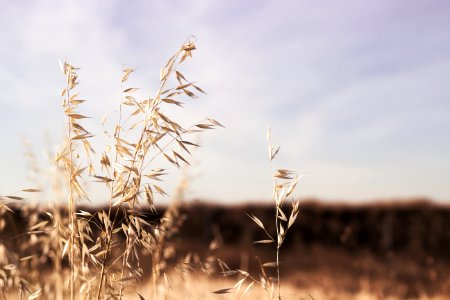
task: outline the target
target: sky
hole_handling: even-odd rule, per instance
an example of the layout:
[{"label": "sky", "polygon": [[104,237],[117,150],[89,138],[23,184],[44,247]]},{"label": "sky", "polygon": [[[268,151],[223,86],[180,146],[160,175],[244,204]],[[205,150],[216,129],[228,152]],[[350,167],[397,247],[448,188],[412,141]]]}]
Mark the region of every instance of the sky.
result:
[{"label": "sky", "polygon": [[[88,101],[81,109],[92,118],[88,123],[94,134],[102,135],[99,119],[106,113],[113,117],[119,101],[121,69],[125,66],[137,68],[130,80],[141,89],[142,96],[153,95],[157,89],[160,68],[187,38],[195,38],[197,48],[192,59],[183,68],[183,73],[208,92],[199,99],[188,103],[182,112],[174,112],[188,125],[205,117],[215,118],[227,127],[197,137],[202,147],[194,153],[188,197],[229,203],[271,199],[272,181],[267,155],[266,129],[271,124],[273,141],[282,147],[274,166],[296,170],[303,175],[296,196],[353,202],[395,198],[424,197],[450,204],[450,3],[446,1],[402,1],[398,0],[362,1],[353,0],[335,1],[210,1],[202,0],[180,1],[30,1],[2,1],[0,15],[0,119],[1,137],[0,160],[0,194],[10,194],[30,185],[22,140],[28,138],[44,167],[46,148],[62,139],[65,126],[60,94],[64,81],[57,61],[65,59],[80,68],[80,92]],[[170,192],[176,185],[180,172],[174,169],[165,186]]]}]

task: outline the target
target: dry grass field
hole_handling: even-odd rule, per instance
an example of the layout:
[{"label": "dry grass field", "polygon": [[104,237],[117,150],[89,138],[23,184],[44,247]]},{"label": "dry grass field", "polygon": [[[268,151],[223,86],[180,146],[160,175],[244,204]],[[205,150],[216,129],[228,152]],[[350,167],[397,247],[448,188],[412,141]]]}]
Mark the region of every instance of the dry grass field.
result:
[{"label": "dry grass field", "polygon": [[[15,299],[449,299],[450,208],[425,202],[361,206],[329,205],[298,200],[295,196],[296,186],[302,175],[296,172],[275,166],[280,147],[272,144],[270,128],[267,132],[269,165],[273,173],[272,200],[263,204],[231,207],[185,201],[186,182],[182,182],[167,206],[161,207],[157,201],[168,194],[160,185],[168,171],[168,165],[181,169],[189,164],[192,150],[199,146],[193,142],[193,135],[224,127],[217,121],[208,117],[188,127],[170,118],[170,111],[205,93],[197,84],[181,73],[181,67],[196,48],[192,41],[187,41],[162,67],[156,94],[150,97],[138,97],[138,89],[128,82],[135,69],[125,67],[119,84],[122,91],[118,105],[118,117],[111,130],[105,130],[110,143],[99,149],[94,149],[94,136],[84,122],[88,115],[83,109],[78,68],[62,61],[61,68],[66,84],[62,89],[63,113],[67,119],[66,139],[58,152],[53,154],[52,171],[43,173],[38,167],[33,153],[29,152],[30,169],[38,179],[19,192],[0,196],[0,298]],[[85,182],[94,182],[104,187],[101,198],[107,200],[106,206],[80,206],[80,201],[91,198]]]},{"label": "dry grass field", "polygon": [[[293,226],[291,235],[286,240],[280,264],[282,299],[446,299],[450,293],[449,285],[450,259],[448,244],[449,208],[425,202],[394,203],[387,205],[334,205],[303,201],[300,207],[300,221]],[[270,246],[252,244],[252,240],[258,240],[262,235],[258,228],[245,213],[250,213],[263,219],[273,211],[270,205],[223,206],[191,202],[179,203],[179,219],[183,221],[182,225],[164,241],[165,252],[162,266],[164,274],[157,291],[158,298],[171,299],[181,299],[188,296],[194,299],[239,299],[250,281],[245,282],[239,293],[234,290],[226,294],[216,294],[212,292],[232,287],[245,276],[236,273],[226,278],[222,275],[218,261],[223,261],[232,269],[246,270],[257,279],[260,273],[259,261],[273,261],[274,254]],[[40,268],[35,280],[46,288],[50,299],[53,267],[36,244],[31,244],[26,234],[27,215],[31,213],[18,208],[3,215],[6,221],[19,225],[5,227],[1,233],[6,249],[15,249],[15,256],[40,255]],[[124,295],[124,299],[138,299],[138,293],[146,298],[153,299],[153,281],[151,275],[152,256],[144,251],[139,253],[140,266],[144,271],[140,278],[132,282]],[[158,206],[157,213],[145,211],[145,221],[149,223],[158,222],[170,208]],[[270,298],[261,286],[254,286],[244,298],[251,299]],[[8,299],[17,299],[17,292],[11,286],[6,293]],[[265,268],[268,276],[275,276],[274,268]],[[82,207],[83,211],[93,213],[97,210],[90,207]],[[67,270],[69,266],[66,258],[63,262],[63,268]],[[23,247],[23,241],[35,249]],[[47,216],[41,213],[40,217],[43,221]],[[390,218],[389,228],[385,225]]]}]

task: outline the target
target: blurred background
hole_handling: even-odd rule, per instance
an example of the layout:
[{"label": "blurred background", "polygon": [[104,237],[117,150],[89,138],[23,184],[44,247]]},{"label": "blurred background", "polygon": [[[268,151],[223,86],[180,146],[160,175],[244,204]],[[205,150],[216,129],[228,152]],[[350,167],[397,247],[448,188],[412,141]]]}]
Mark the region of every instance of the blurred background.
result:
[{"label": "blurred background", "polygon": [[[12,194],[29,185],[29,167],[22,142],[26,139],[46,168],[45,153],[63,140],[65,122],[60,93],[65,84],[58,60],[67,60],[79,68],[80,86],[84,112],[91,117],[85,124],[98,138],[97,151],[102,152],[105,128],[111,128],[118,117],[121,71],[125,67],[137,68],[130,79],[143,98],[153,95],[158,87],[160,66],[188,39],[195,39],[198,49],[183,70],[208,93],[185,105],[185,109],[172,113],[187,126],[211,116],[227,128],[207,133],[196,141],[203,146],[193,154],[194,165],[189,170],[189,188],[184,195],[190,205],[184,206],[186,222],[175,241],[185,253],[192,251],[205,256],[210,242],[217,239],[221,245],[218,255],[238,267],[256,268],[255,257],[270,257],[271,253],[251,243],[260,236],[256,227],[244,212],[251,212],[261,218],[271,218],[272,173],[267,158],[266,129],[270,123],[274,143],[282,146],[275,167],[293,169],[303,174],[295,197],[301,201],[301,212],[284,253],[286,263],[282,267],[293,286],[322,289],[326,298],[344,299],[364,290],[381,299],[391,296],[408,299],[449,295],[450,238],[449,234],[450,206],[450,3],[446,1],[252,1],[62,1],[2,1],[0,15],[0,119],[2,142],[0,150],[0,194]],[[174,191],[179,172],[173,169],[162,186],[168,191]],[[105,203],[101,197],[84,204],[87,210]],[[170,197],[157,199],[162,214]],[[99,122],[106,113],[109,120],[103,128]]]}]

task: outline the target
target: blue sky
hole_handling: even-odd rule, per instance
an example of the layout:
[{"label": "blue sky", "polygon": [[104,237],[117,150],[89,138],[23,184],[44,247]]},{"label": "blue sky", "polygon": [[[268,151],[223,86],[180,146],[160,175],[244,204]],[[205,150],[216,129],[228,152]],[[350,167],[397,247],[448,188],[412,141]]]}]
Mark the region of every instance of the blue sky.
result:
[{"label": "blue sky", "polygon": [[[64,121],[59,93],[64,83],[57,60],[65,59],[82,68],[80,72],[82,96],[90,101],[83,108],[93,119],[89,127],[101,136],[99,121],[106,112],[113,116],[120,92],[120,71],[123,65],[138,68],[132,82],[142,89],[143,96],[151,95],[156,90],[160,66],[191,34],[196,37],[198,50],[183,71],[209,93],[186,107],[180,118],[188,125],[208,115],[222,122],[227,128],[198,137],[203,146],[195,155],[196,165],[189,172],[195,176],[190,189],[191,197],[224,201],[269,199],[271,195],[271,176],[268,165],[265,136],[267,125],[271,124],[274,141],[282,146],[277,165],[305,173],[297,194],[303,197],[312,196],[329,200],[359,201],[381,198],[426,196],[439,201],[450,201],[450,4],[445,1],[96,1],[4,1],[0,15],[0,110],[2,145],[0,152],[0,193],[7,194],[27,186],[26,167],[21,140],[24,135],[30,140],[40,158],[45,149],[44,134],[57,143],[63,135]],[[170,191],[178,178],[175,173],[166,185]]]}]

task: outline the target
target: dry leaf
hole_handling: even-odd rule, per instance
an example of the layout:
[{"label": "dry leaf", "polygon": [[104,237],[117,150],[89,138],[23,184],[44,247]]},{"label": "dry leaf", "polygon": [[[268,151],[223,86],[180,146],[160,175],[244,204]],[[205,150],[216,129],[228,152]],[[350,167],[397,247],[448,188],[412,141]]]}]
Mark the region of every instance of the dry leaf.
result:
[{"label": "dry leaf", "polygon": [[218,294],[224,294],[229,293],[234,289],[232,288],[224,288],[226,289],[222,289],[214,291],[213,293]]}]

